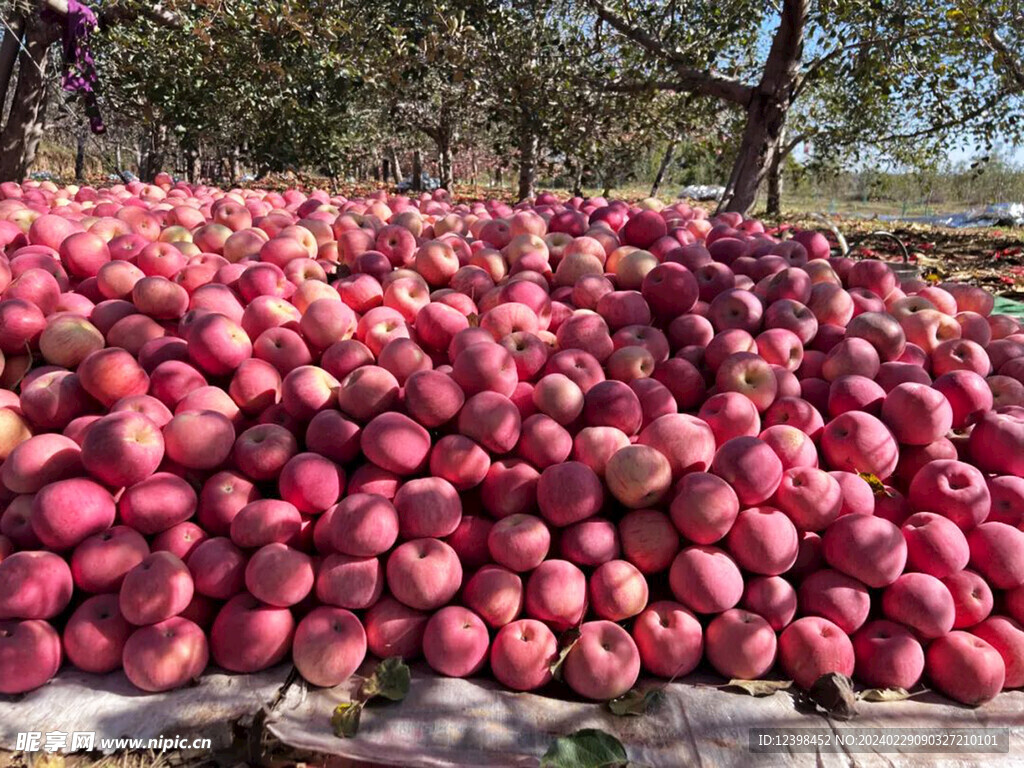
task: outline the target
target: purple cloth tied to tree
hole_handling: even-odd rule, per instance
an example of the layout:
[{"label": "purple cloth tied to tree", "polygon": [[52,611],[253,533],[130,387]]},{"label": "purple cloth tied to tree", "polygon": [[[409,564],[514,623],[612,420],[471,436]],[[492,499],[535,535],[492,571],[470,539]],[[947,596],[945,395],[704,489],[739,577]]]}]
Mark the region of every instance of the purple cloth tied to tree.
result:
[{"label": "purple cloth tied to tree", "polygon": [[62,78],[62,85],[65,91],[82,93],[91,131],[96,134],[105,133],[105,128],[98,106],[96,90],[98,79],[93,58],[88,46],[88,38],[97,25],[97,17],[92,10],[77,0],[68,0],[68,8],[63,36],[63,53],[65,68]]}]

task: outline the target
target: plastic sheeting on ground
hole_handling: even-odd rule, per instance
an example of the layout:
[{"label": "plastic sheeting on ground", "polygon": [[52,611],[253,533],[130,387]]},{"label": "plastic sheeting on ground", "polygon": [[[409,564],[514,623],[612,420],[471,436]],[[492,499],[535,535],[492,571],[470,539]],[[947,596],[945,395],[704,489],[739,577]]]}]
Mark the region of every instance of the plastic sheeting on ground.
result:
[{"label": "plastic sheeting on ground", "polygon": [[682,188],[679,194],[680,197],[690,198],[700,201],[716,201],[721,200],[725,193],[725,187],[714,185],[689,185]]},{"label": "plastic sheeting on ground", "polygon": [[[266,720],[269,732],[291,747],[366,761],[407,766],[534,766],[555,737],[592,726],[615,734],[626,747],[631,762],[649,766],[887,766],[896,765],[962,767],[984,765],[994,768],[1024,765],[1024,691],[1008,692],[980,708],[959,707],[931,692],[900,703],[859,703],[859,718],[844,723],[798,709],[793,697],[785,693],[759,698],[716,688],[722,680],[698,675],[668,686],[662,705],[644,717],[616,717],[600,705],[508,692],[492,682],[439,678],[417,664],[408,697],[400,703],[371,704],[364,712],[358,737],[340,740],[331,730],[330,717],[336,703],[346,700],[357,682],[331,690],[308,689],[300,680],[281,692],[290,671],[286,665],[257,675],[206,674],[198,685],[165,694],[143,695],[133,689],[120,672],[102,677],[66,671],[45,687],[21,697],[0,697],[0,748],[14,749],[17,732],[27,730],[97,731],[97,738],[183,736],[213,738],[215,748],[229,744],[232,721],[250,718],[263,707],[272,710]],[[939,727],[1010,727],[1009,754],[792,753],[788,754],[752,754],[749,749],[749,728]]]},{"label": "plastic sheeting on ground", "polygon": [[953,228],[991,227],[996,226],[1024,226],[1024,203],[998,203],[964,212],[923,216],[878,215],[877,219],[885,221],[899,221],[929,224]]}]

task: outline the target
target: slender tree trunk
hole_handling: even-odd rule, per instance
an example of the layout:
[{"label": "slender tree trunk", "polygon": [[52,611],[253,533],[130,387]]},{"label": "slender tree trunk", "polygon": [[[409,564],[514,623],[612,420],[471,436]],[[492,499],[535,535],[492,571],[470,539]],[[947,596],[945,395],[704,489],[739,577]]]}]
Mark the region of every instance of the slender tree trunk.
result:
[{"label": "slender tree trunk", "polygon": [[40,96],[40,102],[38,106],[35,119],[28,131],[25,143],[25,147],[21,161],[18,177],[23,179],[29,172],[34,165],[38,148],[45,131],[46,112],[48,104],[49,90],[44,86]]},{"label": "slender tree trunk", "polygon": [[411,187],[412,191],[418,192],[422,191],[422,158],[420,150],[416,149],[413,153]]},{"label": "slender tree trunk", "polygon": [[583,165],[581,162],[573,165],[572,195],[578,197],[583,197],[582,185],[583,171]]},{"label": "slender tree trunk", "polygon": [[392,145],[389,149],[389,153],[393,177],[395,185],[401,183],[403,177],[397,149]]},{"label": "slender tree trunk", "polygon": [[122,148],[119,142],[115,146],[115,171],[119,174],[123,170],[122,166],[123,162],[122,159]]},{"label": "slender tree trunk", "polygon": [[766,213],[770,216],[778,217],[781,212],[781,200],[783,189],[783,168],[785,157],[782,147],[785,142],[784,132],[780,136],[776,149],[773,153],[772,160],[770,164],[767,179],[767,196]]},{"label": "slender tree trunk", "polygon": [[438,152],[438,174],[440,186],[446,190],[450,190],[453,184],[453,160],[452,155],[451,140],[449,136],[443,135],[437,146]]},{"label": "slender tree trunk", "polygon": [[0,180],[20,181],[34,156],[34,145],[32,149],[32,158],[28,157],[30,142],[44,104],[46,88],[45,71],[47,63],[46,52],[50,45],[56,39],[55,26],[47,24],[34,15],[26,24],[25,50],[21,53],[17,84],[9,116],[0,135]]},{"label": "slender tree trunk", "polygon": [[537,157],[539,146],[539,138],[534,130],[526,130],[521,135],[520,146],[518,192],[518,199],[523,200],[534,197],[535,191]]},{"label": "slender tree trunk", "polygon": [[200,151],[197,147],[191,147],[186,150],[186,175],[190,184],[194,185],[198,184],[201,176],[202,163]]},{"label": "slender tree trunk", "polygon": [[152,181],[163,169],[165,161],[167,129],[162,123],[153,126],[149,132],[147,150],[140,165],[140,178],[144,181]]},{"label": "slender tree trunk", "polygon": [[659,194],[667,169],[671,165],[678,142],[678,137],[673,137],[669,143],[660,164],[651,188],[650,196],[655,197]]},{"label": "slender tree trunk", "polygon": [[75,171],[75,178],[76,182],[80,182],[84,180],[85,153],[87,127],[81,124],[77,129],[76,144]]},{"label": "slender tree trunk", "polygon": [[6,21],[10,29],[5,31],[0,49],[0,121],[2,116],[19,51],[21,50],[20,45],[24,35],[25,21],[23,16],[19,14],[14,14]]},{"label": "slender tree trunk", "polygon": [[229,162],[230,186],[234,187],[239,183],[240,173],[240,149],[238,145],[233,145],[230,155]]}]

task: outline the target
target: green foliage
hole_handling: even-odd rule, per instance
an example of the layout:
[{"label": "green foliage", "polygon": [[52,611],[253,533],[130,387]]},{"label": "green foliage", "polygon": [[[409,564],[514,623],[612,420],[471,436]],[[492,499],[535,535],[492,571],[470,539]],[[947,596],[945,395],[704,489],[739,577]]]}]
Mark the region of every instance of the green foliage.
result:
[{"label": "green foliage", "polygon": [[608,702],[608,708],[614,714],[620,716],[626,716],[641,717],[656,709],[664,700],[665,694],[663,688],[659,687],[643,692],[635,688],[630,690],[625,694]]},{"label": "green foliage", "polygon": [[227,146],[248,145],[253,161],[277,169],[292,165],[330,166],[346,148],[339,131],[356,120],[352,99],[365,84],[366,75],[358,58],[343,42],[353,29],[336,4],[309,0],[299,3],[283,0],[191,0],[180,0],[171,7],[181,20],[181,29],[170,31],[145,18],[110,26],[100,40],[97,55],[106,100],[121,116],[129,116],[146,128],[165,124],[183,147],[196,147],[203,143]]},{"label": "green foliage", "polygon": [[352,738],[357,735],[363,710],[368,703],[377,697],[392,701],[401,701],[407,695],[411,682],[411,670],[399,657],[391,657],[379,662],[372,675],[363,681],[355,698],[351,701],[341,703],[336,706],[331,717],[331,724],[335,734],[340,738]]},{"label": "green foliage", "polygon": [[[682,71],[709,72],[753,86],[760,81],[782,8],[798,0],[770,3],[747,0],[601,0],[605,7],[657,42],[657,49],[643,46],[612,28],[596,11],[598,0],[364,0],[168,0],[162,4],[180,20],[179,28],[164,27],[145,12],[144,0],[113,0],[103,14],[124,13],[95,38],[104,112],[112,126],[155,131],[162,125],[174,146],[215,156],[241,146],[245,162],[254,172],[306,168],[339,175],[343,169],[380,160],[388,147],[436,153],[450,170],[462,155],[485,167],[514,167],[530,136],[539,140],[538,173],[565,187],[611,188],[651,182],[667,146],[676,141],[675,158],[664,184],[725,182],[747,117],[743,105],[714,99],[678,85]],[[809,9],[798,75],[786,124],[785,149],[801,146],[800,160],[809,174],[822,179],[844,167],[894,163],[899,167],[934,168],[956,144],[987,147],[999,140],[1020,141],[1024,130],[1024,29],[1013,2],[972,0],[807,0]]]},{"label": "green foliage", "polygon": [[557,738],[541,759],[541,768],[619,768],[628,764],[627,753],[620,741],[613,736],[598,729],[582,729],[563,737]]},{"label": "green foliage", "polygon": [[[787,96],[790,103],[784,152],[801,143],[808,148],[819,172],[831,165],[889,160],[904,165],[922,165],[947,156],[951,146],[989,146],[998,138],[1018,142],[1024,129],[1024,69],[1019,52],[1024,51],[1024,29],[1017,4],[969,0],[809,0],[803,44],[798,57],[795,88]],[[594,74],[630,84],[648,82],[659,88],[694,89],[679,72],[716,73],[755,87],[771,74],[764,69],[780,20],[781,8],[797,2],[766,3],[749,0],[676,2],[672,0],[612,0],[603,5],[638,33],[625,35],[610,28],[596,8],[605,0],[580,0],[593,10]],[[718,111],[738,116],[742,110],[734,104],[718,103]]]}]

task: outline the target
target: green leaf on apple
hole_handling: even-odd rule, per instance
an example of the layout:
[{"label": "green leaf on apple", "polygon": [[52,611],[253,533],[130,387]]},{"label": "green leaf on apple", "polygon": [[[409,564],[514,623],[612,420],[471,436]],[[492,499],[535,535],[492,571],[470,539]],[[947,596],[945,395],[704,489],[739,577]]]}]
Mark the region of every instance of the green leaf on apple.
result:
[{"label": "green leaf on apple", "polygon": [[559,640],[559,651],[557,656],[550,666],[549,669],[555,680],[562,681],[562,668],[566,657],[579,640],[581,636],[579,628],[572,628],[563,633]]},{"label": "green leaf on apple", "polygon": [[608,701],[608,708],[614,714],[620,716],[643,716],[657,708],[664,699],[664,690],[660,688],[653,688],[645,692],[634,688],[621,696]]},{"label": "green leaf on apple", "polygon": [[609,768],[625,766],[629,763],[625,748],[617,738],[599,729],[583,729],[556,739],[541,758],[540,768]]},{"label": "green leaf on apple", "polygon": [[723,688],[737,688],[744,691],[750,695],[755,697],[768,696],[780,691],[788,690],[793,687],[793,682],[788,680],[757,680],[731,679]]},{"label": "green leaf on apple", "polygon": [[859,472],[858,474],[871,488],[875,496],[879,496],[892,497],[890,491],[886,488],[884,483],[878,476],[873,473],[867,472]]},{"label": "green leaf on apple", "polygon": [[364,705],[363,701],[341,702],[337,705],[331,718],[331,724],[336,736],[340,738],[352,738],[357,734],[360,722],[360,718]]}]

